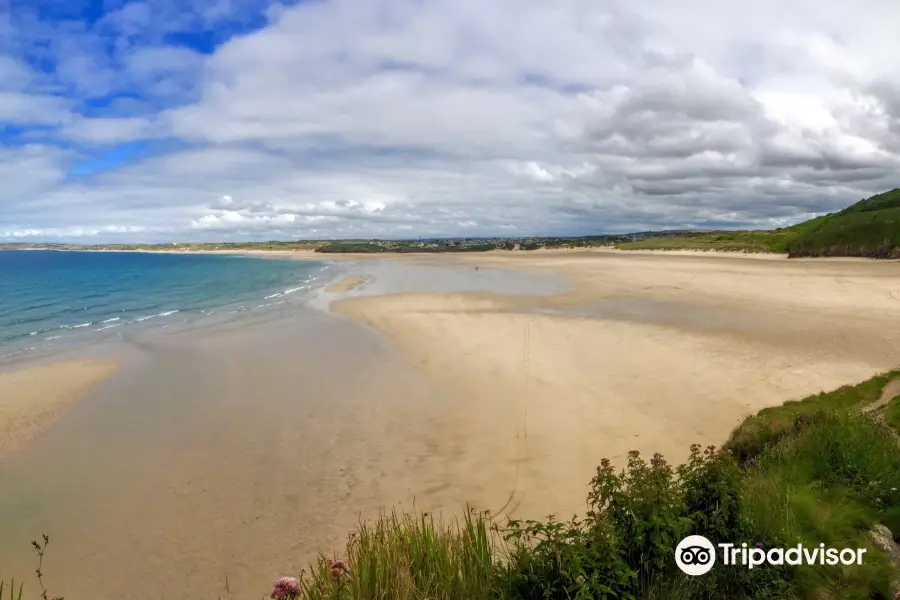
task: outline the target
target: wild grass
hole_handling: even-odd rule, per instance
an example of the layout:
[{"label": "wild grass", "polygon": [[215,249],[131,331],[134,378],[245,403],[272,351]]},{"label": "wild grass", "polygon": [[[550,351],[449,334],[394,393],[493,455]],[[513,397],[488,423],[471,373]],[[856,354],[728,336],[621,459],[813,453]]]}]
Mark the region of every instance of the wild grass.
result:
[{"label": "wild grass", "polygon": [[15,579],[12,579],[7,587],[4,581],[0,580],[0,600],[22,600],[23,596],[23,586],[21,583],[17,589]]},{"label": "wild grass", "polygon": [[740,463],[745,465],[760,455],[764,449],[778,442],[788,436],[797,434],[810,426],[826,411],[849,411],[859,409],[878,400],[885,385],[894,378],[900,377],[900,370],[896,370],[872,378],[859,384],[844,386],[832,391],[813,395],[800,400],[787,402],[779,406],[767,408],[748,418],[735,429],[725,446]]},{"label": "wild grass", "polygon": [[[523,600],[659,599],[694,600],[718,598],[799,599],[803,598],[882,599],[894,597],[898,572],[868,533],[877,522],[900,534],[900,446],[892,430],[900,399],[893,400],[883,420],[860,409],[878,399],[885,384],[900,373],[896,371],[860,383],[759,412],[739,426],[723,449],[692,447],[688,462],[675,467],[656,454],[648,460],[634,451],[624,469],[618,470],[604,459],[589,484],[584,515],[570,519],[504,520],[470,509],[461,520],[445,523],[431,516],[392,513],[360,526],[350,537],[342,561],[323,557],[307,571],[276,588],[277,597],[298,600]],[[715,542],[743,543],[762,548],[824,545],[835,548],[866,548],[864,563],[853,567],[769,565],[753,568],[717,566],[703,577],[687,577],[675,567],[674,548],[688,534],[699,534]],[[0,600],[23,600],[22,587],[0,585]],[[41,559],[49,539],[35,546]],[[39,597],[48,598],[39,577]]]},{"label": "wild grass", "polygon": [[792,578],[801,589],[840,592],[840,598],[891,597],[890,581],[895,575],[888,563],[873,546],[868,533],[875,521],[893,525],[900,502],[900,452],[892,435],[872,416],[856,412],[830,411],[817,418],[803,433],[768,448],[760,456],[754,468],[747,470],[744,484],[746,515],[753,530],[763,537],[779,541],[780,545],[804,544],[812,547],[822,542],[831,547],[868,548],[864,565],[846,569],[797,567]]},{"label": "wild grass", "polygon": [[429,516],[391,513],[370,524],[362,523],[350,539],[347,548],[347,561],[335,569],[336,562],[322,557],[308,577],[301,577],[302,597],[308,600],[366,599],[377,600],[388,598],[399,600],[451,600],[463,598],[477,600],[497,597],[494,589],[497,536],[488,515],[469,511],[461,523],[444,524]]},{"label": "wild grass", "polygon": [[787,253],[786,244],[793,237],[794,233],[786,229],[769,231],[738,231],[699,233],[691,235],[667,236],[650,237],[640,240],[626,242],[616,244],[617,248],[625,250],[695,250],[729,252],[768,253]]},{"label": "wild grass", "polygon": [[898,433],[900,433],[900,394],[897,397],[893,398],[885,408],[885,421],[890,426]]}]

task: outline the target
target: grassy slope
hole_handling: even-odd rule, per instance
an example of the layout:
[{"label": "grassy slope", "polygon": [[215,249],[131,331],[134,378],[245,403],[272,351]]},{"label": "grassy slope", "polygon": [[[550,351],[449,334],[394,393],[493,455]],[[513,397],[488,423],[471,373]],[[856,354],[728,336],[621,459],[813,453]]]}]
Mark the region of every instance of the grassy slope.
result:
[{"label": "grassy slope", "polygon": [[808,256],[861,256],[877,258],[900,258],[900,189],[896,189],[859,202],[841,211],[818,217],[791,227],[769,231],[743,231],[699,233],[693,236],[677,237],[657,237],[619,244],[620,249],[688,249],[730,251],[786,253],[793,257]]},{"label": "grassy slope", "polygon": [[900,435],[900,396],[896,396],[887,406],[885,412],[885,421],[890,426]]},{"label": "grassy slope", "polygon": [[896,189],[859,202],[839,212],[828,215],[815,225],[801,232],[787,244],[791,256],[864,256],[878,258],[900,258],[900,189]]}]

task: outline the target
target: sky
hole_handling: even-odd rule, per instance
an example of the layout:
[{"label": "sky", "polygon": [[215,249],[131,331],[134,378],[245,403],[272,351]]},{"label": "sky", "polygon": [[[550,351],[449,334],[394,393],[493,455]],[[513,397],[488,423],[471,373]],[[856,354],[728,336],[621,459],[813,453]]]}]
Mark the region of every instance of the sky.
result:
[{"label": "sky", "polygon": [[268,0],[0,0],[0,241],[96,243],[147,241],[575,235],[681,228],[769,228],[792,224],[900,185],[900,4],[891,0],[759,0],[739,3],[714,0],[303,0],[285,3]]}]

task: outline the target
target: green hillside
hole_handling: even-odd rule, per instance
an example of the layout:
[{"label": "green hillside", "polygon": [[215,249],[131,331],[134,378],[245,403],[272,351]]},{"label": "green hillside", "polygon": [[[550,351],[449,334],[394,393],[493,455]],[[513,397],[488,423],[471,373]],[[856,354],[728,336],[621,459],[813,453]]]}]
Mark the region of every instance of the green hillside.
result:
[{"label": "green hillside", "polygon": [[812,219],[790,227],[766,231],[716,231],[677,236],[659,236],[618,244],[618,248],[631,250],[644,249],[672,250],[687,249],[729,251],[787,253],[789,257],[848,256],[879,258],[900,258],[900,188],[860,201],[840,211]]},{"label": "green hillside", "polygon": [[791,257],[812,256],[859,256],[877,258],[900,258],[900,188],[861,201],[841,211],[801,224],[802,228],[787,244],[787,249]]}]

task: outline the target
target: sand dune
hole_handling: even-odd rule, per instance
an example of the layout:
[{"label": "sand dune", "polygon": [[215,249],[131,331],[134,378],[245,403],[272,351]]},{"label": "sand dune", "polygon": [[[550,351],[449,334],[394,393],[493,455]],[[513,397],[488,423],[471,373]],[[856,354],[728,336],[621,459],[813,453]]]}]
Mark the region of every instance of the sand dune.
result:
[{"label": "sand dune", "polygon": [[0,374],[0,456],[10,452],[49,427],[61,414],[77,400],[114,373],[117,366],[115,362],[107,360],[75,360],[64,362],[30,367]]}]

